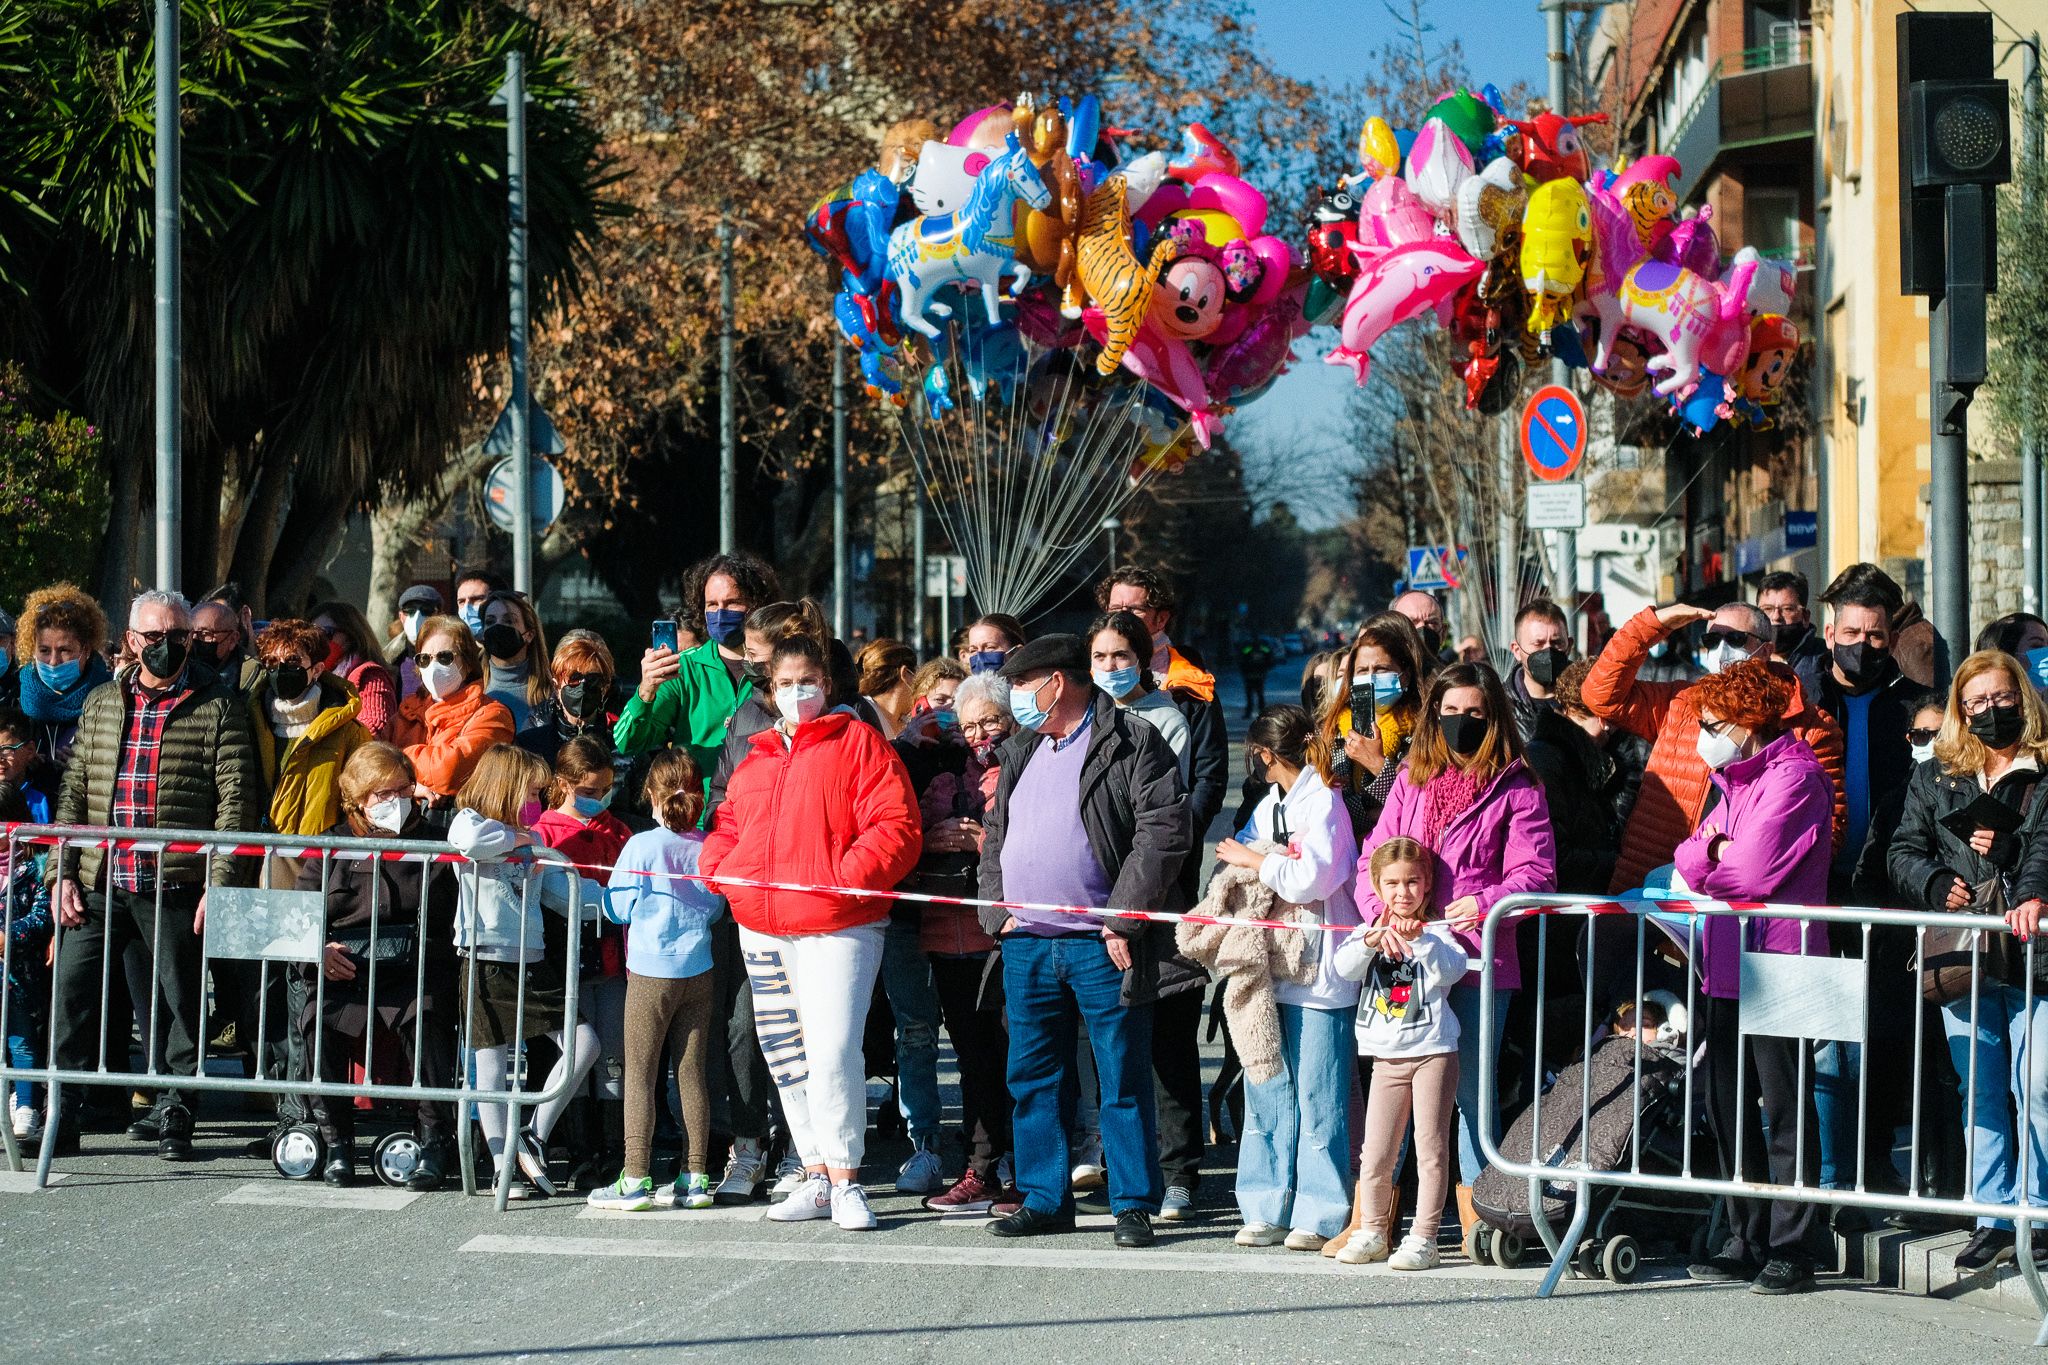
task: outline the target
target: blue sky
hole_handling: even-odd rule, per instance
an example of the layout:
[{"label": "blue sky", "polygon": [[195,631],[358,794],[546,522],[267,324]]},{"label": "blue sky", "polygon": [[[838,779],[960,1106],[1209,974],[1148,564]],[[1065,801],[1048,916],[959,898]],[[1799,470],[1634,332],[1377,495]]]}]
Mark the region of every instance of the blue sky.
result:
[{"label": "blue sky", "polygon": [[[1254,494],[1285,497],[1306,525],[1330,526],[1350,511],[1343,498],[1306,497],[1304,485],[1327,485],[1342,467],[1343,406],[1352,382],[1348,370],[1321,363],[1335,336],[1326,327],[1297,345],[1298,361],[1267,395],[1229,419],[1228,430],[1245,455]],[[1299,79],[1340,83],[1365,75],[1374,52],[1396,34],[1395,26],[1379,0],[1252,0],[1258,40],[1278,69]],[[1545,78],[1543,20],[1533,0],[1427,0],[1423,9],[1438,42],[1461,41],[1473,77],[1506,87],[1519,80],[1540,88]]]}]

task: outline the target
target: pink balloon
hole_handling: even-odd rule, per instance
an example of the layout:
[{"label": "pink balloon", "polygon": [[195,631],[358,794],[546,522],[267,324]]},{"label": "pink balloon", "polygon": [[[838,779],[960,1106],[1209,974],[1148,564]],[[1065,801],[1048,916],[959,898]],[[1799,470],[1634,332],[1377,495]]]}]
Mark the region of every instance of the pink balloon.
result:
[{"label": "pink balloon", "polygon": [[1390,176],[1378,180],[1367,190],[1360,204],[1361,242],[1377,249],[1386,249],[1412,242],[1426,240],[1435,235],[1435,220],[1400,177]]},{"label": "pink balloon", "polygon": [[956,124],[947,137],[947,143],[956,146],[969,146],[984,123],[997,116],[1008,118],[1015,110],[1009,102],[1001,102],[971,113]]}]

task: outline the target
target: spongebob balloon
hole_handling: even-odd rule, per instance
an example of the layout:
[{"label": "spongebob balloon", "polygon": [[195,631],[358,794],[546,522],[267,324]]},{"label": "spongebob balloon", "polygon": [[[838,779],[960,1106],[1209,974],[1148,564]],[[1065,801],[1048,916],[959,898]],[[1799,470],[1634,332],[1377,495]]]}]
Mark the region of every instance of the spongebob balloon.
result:
[{"label": "spongebob balloon", "polygon": [[1531,297],[1527,331],[1539,337],[1567,319],[1573,294],[1582,280],[1592,243],[1592,222],[1589,202],[1583,186],[1576,180],[1561,177],[1539,185],[1531,192],[1524,216],[1520,261],[1524,285]]}]

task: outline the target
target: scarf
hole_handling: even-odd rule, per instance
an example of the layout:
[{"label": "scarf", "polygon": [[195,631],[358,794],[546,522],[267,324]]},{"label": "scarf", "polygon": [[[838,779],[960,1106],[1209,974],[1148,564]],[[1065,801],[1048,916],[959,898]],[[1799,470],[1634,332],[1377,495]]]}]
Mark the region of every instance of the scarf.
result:
[{"label": "scarf", "polygon": [[1426,784],[1424,791],[1424,820],[1420,840],[1434,851],[1441,848],[1441,837],[1446,828],[1475,803],[1481,790],[1481,784],[1477,778],[1452,765],[1435,776]]},{"label": "scarf", "polygon": [[21,708],[31,719],[44,724],[71,725],[79,720],[86,697],[95,688],[111,680],[111,670],[102,658],[94,654],[87,659],[79,681],[70,689],[60,692],[50,688],[44,683],[31,662],[19,671]]},{"label": "scarf", "polygon": [[295,740],[303,737],[321,710],[321,689],[316,681],[298,700],[283,701],[272,695],[267,701],[271,727],[280,738]]}]

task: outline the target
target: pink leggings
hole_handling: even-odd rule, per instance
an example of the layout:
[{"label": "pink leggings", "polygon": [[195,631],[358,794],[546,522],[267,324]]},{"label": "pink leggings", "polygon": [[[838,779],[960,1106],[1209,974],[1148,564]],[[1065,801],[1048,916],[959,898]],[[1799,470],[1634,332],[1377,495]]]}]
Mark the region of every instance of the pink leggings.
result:
[{"label": "pink leggings", "polygon": [[1359,1174],[1363,1197],[1363,1226],[1391,1239],[1394,1168],[1412,1109],[1415,1129],[1414,1153],[1417,1169],[1417,1207],[1410,1234],[1434,1242],[1446,1198],[1454,1106],[1458,1079],[1458,1055],[1454,1052],[1414,1058],[1376,1058],[1373,1064]]}]

